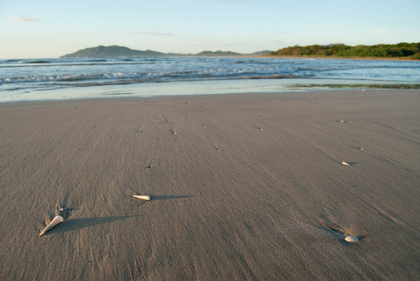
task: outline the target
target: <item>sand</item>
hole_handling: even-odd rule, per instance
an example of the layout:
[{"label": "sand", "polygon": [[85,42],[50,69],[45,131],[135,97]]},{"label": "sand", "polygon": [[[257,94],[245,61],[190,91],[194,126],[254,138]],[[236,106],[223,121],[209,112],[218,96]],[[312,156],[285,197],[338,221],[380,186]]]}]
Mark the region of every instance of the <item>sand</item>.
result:
[{"label": "sand", "polygon": [[[55,101],[0,104],[0,280],[420,280],[420,90],[363,91],[323,91],[265,94],[249,94],[122,99]],[[57,214],[65,220],[40,238],[40,233]],[[133,198],[132,194],[151,195],[151,202]],[[344,240],[348,234],[361,240],[353,244]]]}]

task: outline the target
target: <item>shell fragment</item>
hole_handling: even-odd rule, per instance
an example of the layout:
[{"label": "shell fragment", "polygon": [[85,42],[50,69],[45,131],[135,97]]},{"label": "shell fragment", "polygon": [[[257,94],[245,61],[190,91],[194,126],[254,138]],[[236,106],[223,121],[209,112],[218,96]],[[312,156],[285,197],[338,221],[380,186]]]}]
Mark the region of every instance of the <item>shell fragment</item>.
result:
[{"label": "shell fragment", "polygon": [[60,216],[56,216],[39,235],[40,236],[44,235],[45,233],[62,222],[63,222],[64,218]]},{"label": "shell fragment", "polygon": [[350,243],[359,242],[359,239],[357,237],[353,236],[352,236],[348,235],[350,236],[345,237],[345,241],[349,242]]},{"label": "shell fragment", "polygon": [[146,195],[133,195],[134,198],[137,198],[142,200],[149,201],[151,200],[151,197]]}]

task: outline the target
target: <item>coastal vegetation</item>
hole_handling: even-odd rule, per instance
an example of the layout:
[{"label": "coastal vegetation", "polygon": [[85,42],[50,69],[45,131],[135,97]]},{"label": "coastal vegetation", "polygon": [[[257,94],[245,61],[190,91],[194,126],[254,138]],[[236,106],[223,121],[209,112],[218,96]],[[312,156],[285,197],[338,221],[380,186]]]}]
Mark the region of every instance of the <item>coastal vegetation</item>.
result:
[{"label": "coastal vegetation", "polygon": [[354,46],[349,46],[342,44],[321,45],[299,46],[293,46],[281,49],[271,53],[271,56],[282,56],[305,57],[331,57],[354,58],[399,58],[420,60],[420,43],[400,43],[396,44],[382,44],[370,46],[362,45]]}]

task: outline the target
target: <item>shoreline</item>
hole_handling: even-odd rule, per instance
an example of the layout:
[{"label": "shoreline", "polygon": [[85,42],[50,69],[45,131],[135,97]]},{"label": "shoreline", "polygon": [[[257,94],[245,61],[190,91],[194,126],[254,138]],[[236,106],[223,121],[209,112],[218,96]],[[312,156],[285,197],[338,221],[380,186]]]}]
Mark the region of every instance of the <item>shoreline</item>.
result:
[{"label": "shoreline", "polygon": [[[147,96],[170,95],[236,93],[259,92],[280,92],[298,90],[339,89],[376,88],[420,88],[419,72],[415,70],[418,62],[405,62],[397,63],[375,62],[369,63],[344,61],[333,63],[327,60],[303,61],[290,59],[277,61],[276,60],[230,59],[223,60],[215,59],[195,60],[197,59],[178,60],[168,59],[172,66],[182,62],[182,69],[168,69],[162,72],[161,68],[165,68],[166,59],[153,60],[149,62],[141,60],[127,63],[122,61],[77,62],[73,67],[74,62],[58,61],[51,60],[47,63],[49,72],[47,76],[38,72],[38,65],[27,64],[16,61],[17,65],[9,65],[4,68],[6,78],[0,79],[0,101],[67,99],[76,98],[112,96]],[[24,65],[29,75],[21,78],[19,72]],[[96,73],[95,69],[103,66],[103,73]],[[69,73],[65,75],[56,71],[57,66],[61,70]]]},{"label": "shoreline", "polygon": [[[6,227],[0,228],[0,279],[9,280],[53,279],[104,280],[277,280],[345,279],[350,280],[415,280],[420,278],[419,258],[420,230],[419,206],[420,162],[420,90],[323,90],[315,91],[154,97],[150,98],[100,98],[73,100],[0,103],[0,154],[2,159],[0,173],[0,223]],[[60,211],[65,221],[41,237],[37,236]],[[151,196],[151,201],[146,202],[133,198],[134,194]],[[358,237],[359,243],[346,242],[347,235]]]},{"label": "shoreline", "polygon": [[321,85],[310,85],[309,88],[303,88],[299,90],[286,90],[278,92],[249,92],[227,93],[193,94],[162,95],[150,96],[133,96],[129,95],[125,96],[103,96],[81,97],[61,99],[48,99],[32,100],[0,101],[0,107],[8,105],[15,106],[22,105],[26,106],[39,105],[46,105],[50,103],[54,103],[58,105],[67,103],[88,102],[109,102],[113,101],[118,102],[130,101],[134,102],[169,99],[168,100],[186,99],[217,98],[227,98],[237,96],[250,96],[254,98],[270,96],[279,96],[284,95],[290,97],[297,94],[311,95],[317,93],[356,94],[361,94],[367,91],[372,92],[404,92],[418,92],[419,88],[377,88],[361,87],[357,84],[355,88],[344,88],[337,84],[337,88],[310,88],[318,86],[322,87],[324,86],[329,87],[332,85]]},{"label": "shoreline", "polygon": [[12,101],[4,101],[0,102],[0,109],[3,107],[16,107],[20,106],[24,107],[39,106],[46,106],[49,104],[54,104],[58,106],[66,104],[89,103],[93,103],[97,102],[101,103],[114,102],[142,102],[140,101],[151,102],[154,100],[163,100],[167,99],[170,101],[196,99],[228,98],[237,96],[250,97],[254,98],[271,96],[274,97],[278,96],[293,97],[293,95],[305,94],[309,97],[317,93],[355,94],[362,94],[368,91],[371,92],[393,92],[397,91],[412,92],[417,92],[420,90],[416,88],[401,89],[401,88],[347,88],[338,87],[337,88],[325,89],[313,89],[309,88],[300,90],[287,90],[280,92],[248,92],[213,94],[193,94],[142,96],[131,96],[99,97],[82,97],[63,99],[22,100]]},{"label": "shoreline", "polygon": [[[328,92],[335,91],[358,91],[371,90],[375,91],[400,90],[416,90],[420,89],[420,83],[399,83],[382,81],[374,82],[365,82],[357,80],[346,81],[338,79],[316,79],[294,78],[283,78],[271,77],[270,79],[264,78],[252,77],[239,80],[221,80],[216,83],[213,81],[182,81],[170,83],[146,84],[142,83],[136,84],[128,84],[121,86],[120,84],[85,87],[73,87],[53,90],[37,91],[21,93],[16,93],[12,96],[4,97],[0,100],[0,104],[5,103],[47,101],[65,101],[89,99],[147,98],[186,96],[230,95],[247,94],[272,94],[291,93],[324,91]],[[171,95],[167,93],[171,91]]]}]

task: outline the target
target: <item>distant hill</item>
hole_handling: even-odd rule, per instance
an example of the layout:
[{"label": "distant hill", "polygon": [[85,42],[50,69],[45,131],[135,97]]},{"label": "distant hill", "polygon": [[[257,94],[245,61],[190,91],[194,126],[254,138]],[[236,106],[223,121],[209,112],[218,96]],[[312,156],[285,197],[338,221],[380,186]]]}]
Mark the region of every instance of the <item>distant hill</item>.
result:
[{"label": "distant hill", "polygon": [[61,58],[99,58],[122,57],[156,57],[165,56],[165,53],[157,52],[149,50],[143,51],[133,50],[129,48],[120,46],[97,46],[99,47],[88,48],[77,51],[77,52],[61,56]]},{"label": "distant hill", "polygon": [[216,57],[226,57],[245,56],[260,56],[267,55],[272,53],[272,51],[271,51],[263,50],[265,51],[254,52],[256,53],[245,54],[228,51],[203,51],[197,54],[193,55],[194,56],[198,56],[205,57],[209,56]]},{"label": "distant hill", "polygon": [[420,43],[398,43],[400,44],[388,45],[384,44],[369,46],[361,45],[353,47],[342,44],[320,45],[313,45],[301,47],[302,46],[294,46],[281,49],[270,54],[273,56],[316,57],[335,57],[358,58],[403,58],[420,60]]},{"label": "distant hill", "polygon": [[160,57],[187,56],[210,57],[249,56],[259,56],[269,54],[272,52],[270,51],[264,51],[258,52],[251,54],[244,54],[227,51],[204,51],[197,54],[188,54],[166,53],[159,52],[148,50],[144,51],[134,50],[126,47],[118,46],[97,46],[99,47],[88,48],[77,51],[73,53],[64,55],[59,58],[99,58],[122,57]]},{"label": "distant hill", "polygon": [[224,56],[241,56],[242,54],[229,51],[203,51],[195,55],[198,56],[219,56],[217,57]]},{"label": "distant hill", "polygon": [[272,53],[272,51],[266,50],[262,50],[264,51],[260,51],[250,54],[247,55],[254,56],[259,56],[268,55]]}]

